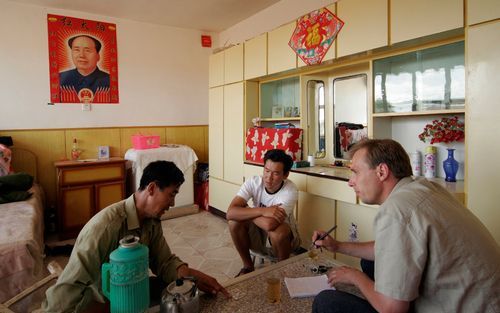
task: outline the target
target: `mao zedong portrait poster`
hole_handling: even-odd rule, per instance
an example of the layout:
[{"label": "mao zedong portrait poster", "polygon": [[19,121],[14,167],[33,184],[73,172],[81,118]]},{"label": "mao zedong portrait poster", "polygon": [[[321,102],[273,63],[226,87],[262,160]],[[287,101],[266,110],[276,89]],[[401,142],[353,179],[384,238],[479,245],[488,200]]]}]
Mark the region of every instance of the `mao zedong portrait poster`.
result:
[{"label": "mao zedong portrait poster", "polygon": [[115,24],[108,23],[63,16],[47,14],[48,26],[49,59],[50,73],[50,90],[52,103],[119,103],[116,28]]}]

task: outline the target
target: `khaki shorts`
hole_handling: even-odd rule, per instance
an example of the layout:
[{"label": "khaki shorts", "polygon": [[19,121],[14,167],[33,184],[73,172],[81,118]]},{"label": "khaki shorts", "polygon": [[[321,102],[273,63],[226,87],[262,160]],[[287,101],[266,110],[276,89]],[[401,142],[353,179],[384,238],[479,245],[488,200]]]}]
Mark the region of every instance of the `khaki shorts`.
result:
[{"label": "khaki shorts", "polygon": [[[274,252],[271,245],[270,240],[266,231],[258,227],[258,226],[251,222],[249,226],[249,230],[248,232],[250,240],[250,249],[259,253],[274,256]],[[289,225],[292,233],[292,243],[291,241],[292,249],[291,247],[292,252],[296,250],[300,247],[300,239],[297,228],[296,223],[293,221],[288,220],[284,222]]]}]

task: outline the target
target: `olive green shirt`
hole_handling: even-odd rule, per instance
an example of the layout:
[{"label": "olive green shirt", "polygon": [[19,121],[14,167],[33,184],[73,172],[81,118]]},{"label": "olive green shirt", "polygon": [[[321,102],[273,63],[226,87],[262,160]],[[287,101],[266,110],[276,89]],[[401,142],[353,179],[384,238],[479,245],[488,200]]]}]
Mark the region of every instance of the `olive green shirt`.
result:
[{"label": "olive green shirt", "polygon": [[177,279],[177,268],[184,263],[172,253],[164,237],[160,220],[152,219],[147,219],[140,225],[133,195],[127,199],[112,205],[102,210],[87,223],[79,234],[68,263],[55,285],[48,289],[42,307],[45,312],[78,312],[82,310],[92,301],[104,302],[101,290],[101,268],[102,264],[109,261],[109,256],[119,245],[119,240],[128,234],[140,237],[140,242],[149,247],[149,265],[152,272],[163,279],[166,284]]}]

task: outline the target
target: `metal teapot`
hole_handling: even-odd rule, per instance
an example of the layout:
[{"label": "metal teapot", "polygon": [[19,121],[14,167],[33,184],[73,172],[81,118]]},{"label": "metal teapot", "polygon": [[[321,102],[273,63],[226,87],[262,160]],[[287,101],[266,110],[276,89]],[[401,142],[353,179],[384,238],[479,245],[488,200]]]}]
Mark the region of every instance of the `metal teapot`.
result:
[{"label": "metal teapot", "polygon": [[196,283],[196,278],[192,277],[185,277],[177,280],[169,284],[164,290],[162,294],[160,308],[160,313],[199,313],[199,292]]}]

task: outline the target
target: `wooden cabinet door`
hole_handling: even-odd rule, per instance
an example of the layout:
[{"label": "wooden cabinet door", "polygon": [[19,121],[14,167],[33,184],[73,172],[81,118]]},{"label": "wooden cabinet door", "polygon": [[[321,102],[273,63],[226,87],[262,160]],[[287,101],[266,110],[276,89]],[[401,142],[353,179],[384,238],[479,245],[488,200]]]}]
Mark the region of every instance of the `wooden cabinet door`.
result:
[{"label": "wooden cabinet door", "polygon": [[224,51],[220,52],[209,56],[209,87],[211,87],[220,86],[224,84]]},{"label": "wooden cabinet door", "polygon": [[348,186],[348,182],[344,181],[331,179],[327,179],[320,177],[311,176],[307,176],[307,192],[313,194],[324,197],[337,200],[353,203],[357,203],[356,195],[352,188]]},{"label": "wooden cabinet door", "polygon": [[215,177],[221,179],[223,178],[223,149],[224,127],[223,125],[224,121],[224,103],[223,86],[209,89],[209,152],[210,174],[211,177]]},{"label": "wooden cabinet door", "polygon": [[[308,247],[312,244],[311,239],[314,230],[327,230],[336,224],[335,209],[335,200],[322,197],[315,196],[311,194],[303,192],[299,192],[298,207],[296,218],[298,223],[298,228],[302,243],[301,247]],[[334,234],[331,235],[335,238]]]},{"label": "wooden cabinet door", "polygon": [[243,45],[241,44],[232,47],[224,51],[225,55],[224,60],[224,83],[227,84],[238,82],[243,80]]},{"label": "wooden cabinet door", "polygon": [[75,187],[61,188],[61,196],[59,205],[60,209],[58,213],[59,217],[60,232],[65,238],[69,238],[78,234],[78,233],[85,224],[95,213],[95,204],[94,185],[83,185]]},{"label": "wooden cabinet door", "polygon": [[464,26],[463,15],[463,0],[442,0],[438,1],[432,0],[422,0],[418,1],[410,0],[391,0],[390,27],[390,32],[391,44],[434,34],[462,27]]},{"label": "wooden cabinet door", "polygon": [[244,144],[245,140],[244,135],[243,111],[244,105],[244,91],[243,82],[230,85],[224,85],[224,110],[223,114],[224,118],[224,128],[223,151],[224,167],[223,172],[225,181],[239,185],[243,183],[243,166]]},{"label": "wooden cabinet door", "polygon": [[245,80],[252,79],[258,77],[267,75],[267,33],[265,33],[260,35],[245,42],[244,47],[244,52],[245,57],[244,62],[244,76]]},{"label": "wooden cabinet door", "polygon": [[[365,242],[374,240],[373,225],[373,221],[377,213],[378,209],[377,207],[352,204],[340,201],[337,201],[337,222],[336,239],[340,241],[350,241],[354,239],[353,241]],[[336,255],[336,259],[351,266],[359,268],[359,263],[360,259],[337,253]],[[356,226],[356,231],[352,234],[352,224]]]},{"label": "wooden cabinet door", "polygon": [[495,161],[500,155],[500,147],[497,143],[498,139],[500,108],[498,104],[498,77],[500,70],[500,46],[496,39],[500,37],[500,20],[475,26],[469,27],[467,36],[466,57],[468,65],[467,90],[467,105],[468,109],[466,118],[467,132],[467,177],[466,182],[467,198],[467,206],[481,221],[486,226],[498,243],[500,243],[500,212],[498,204],[498,200],[495,196],[498,192],[498,182],[500,178],[500,163]]},{"label": "wooden cabinet door", "polygon": [[295,52],[290,47],[288,43],[296,26],[296,22],[292,22],[276,29],[268,33],[268,74],[276,73],[297,68],[297,57]]},{"label": "wooden cabinet door", "polygon": [[230,203],[234,197],[235,197],[241,186],[229,183],[225,181],[213,178],[215,179],[210,179],[209,184],[209,205],[214,208],[225,213],[226,213]]},{"label": "wooden cabinet door", "polygon": [[467,21],[468,25],[473,25],[479,23],[488,21],[500,18],[500,1],[496,0],[467,0]]},{"label": "wooden cabinet door", "polygon": [[359,0],[350,0],[348,1],[339,1],[337,4],[338,16],[346,23],[337,36],[337,47],[338,57],[349,55],[370,50],[388,45],[388,0],[373,0],[369,1]]},{"label": "wooden cabinet door", "polygon": [[112,204],[120,201],[125,198],[125,184],[122,180],[117,182],[95,184],[95,191],[96,213],[101,210]]}]

